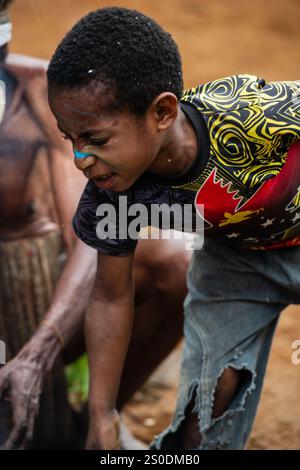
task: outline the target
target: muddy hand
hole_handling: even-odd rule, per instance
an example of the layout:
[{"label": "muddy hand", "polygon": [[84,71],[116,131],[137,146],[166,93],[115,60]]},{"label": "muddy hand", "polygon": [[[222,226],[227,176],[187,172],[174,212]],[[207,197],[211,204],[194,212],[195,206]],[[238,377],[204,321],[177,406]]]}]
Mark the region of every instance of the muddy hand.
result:
[{"label": "muddy hand", "polygon": [[25,448],[33,437],[34,423],[38,410],[43,378],[43,372],[41,366],[36,362],[28,359],[20,358],[18,354],[17,356],[0,369],[0,399],[10,402],[12,418],[12,428],[8,437],[2,448],[5,449],[20,449]]}]

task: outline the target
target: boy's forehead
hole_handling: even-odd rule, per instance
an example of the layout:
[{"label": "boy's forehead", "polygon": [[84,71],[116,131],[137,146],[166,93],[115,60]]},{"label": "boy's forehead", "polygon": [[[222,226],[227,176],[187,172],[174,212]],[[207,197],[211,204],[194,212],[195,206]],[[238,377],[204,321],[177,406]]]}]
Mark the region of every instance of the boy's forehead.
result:
[{"label": "boy's forehead", "polygon": [[101,128],[113,127],[117,126],[120,118],[120,115],[110,111],[99,94],[93,96],[91,93],[87,93],[83,88],[76,89],[67,88],[69,89],[57,89],[50,92],[49,99],[50,107],[56,118],[59,126],[63,130],[73,129],[72,130],[77,133],[82,132],[87,132],[87,128],[95,130]]},{"label": "boy's forehead", "polygon": [[[68,87],[64,86],[65,87],[50,86],[49,91],[49,97],[50,101],[69,108],[75,111],[87,112],[92,111],[97,113],[101,113],[112,114],[114,109],[111,106],[115,101],[114,93],[106,87],[100,83],[95,83],[93,82],[83,86]],[[110,113],[109,108],[112,108]]]}]

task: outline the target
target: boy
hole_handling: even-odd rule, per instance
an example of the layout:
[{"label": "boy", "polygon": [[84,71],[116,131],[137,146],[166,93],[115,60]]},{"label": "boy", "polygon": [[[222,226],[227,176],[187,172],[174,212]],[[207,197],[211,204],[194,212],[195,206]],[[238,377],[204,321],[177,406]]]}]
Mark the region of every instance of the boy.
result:
[{"label": "boy", "polygon": [[[85,178],[74,166],[69,156],[72,147],[61,139],[47,102],[46,62],[23,56],[7,56],[11,32],[8,10],[9,0],[0,0],[0,62],[1,94],[0,133],[1,137],[0,220],[0,339],[5,341],[7,364],[0,368],[0,447],[11,448],[74,448],[82,445],[85,439],[86,426],[75,414],[68,403],[63,364],[71,361],[84,352],[83,327],[84,311],[88,302],[96,270],[96,251],[80,241],[73,232],[71,219],[85,184]],[[136,279],[134,332],[126,361],[117,404],[119,411],[182,337],[182,305],[186,292],[185,276],[188,263],[188,254],[181,245],[164,240],[146,240],[140,244],[134,267]],[[12,426],[3,419],[7,406],[3,399],[9,398],[13,417]],[[131,449],[138,444],[124,433],[122,445]],[[156,337],[156,350],[150,352],[148,345]]]},{"label": "boy", "polygon": [[136,240],[134,236],[124,237],[124,227],[112,219],[108,219],[108,230],[117,235],[104,237],[103,208],[113,206],[118,213],[120,198],[126,196],[131,209],[136,202],[148,208],[158,203],[196,204],[191,218],[195,227],[197,211],[203,218],[206,238],[203,250],[194,250],[188,276],[189,292],[185,301],[185,338],[177,406],[172,424],[149,445],[153,449],[239,449],[243,447],[250,432],[258,403],[271,341],[280,311],[288,304],[300,302],[300,280],[298,274],[300,227],[298,223],[299,179],[298,173],[300,125],[299,99],[300,85],[295,82],[268,83],[254,76],[240,75],[214,81],[183,92],[181,61],[177,47],[170,35],[151,19],[135,11],[119,8],[107,8],[91,13],[77,23],[58,46],[48,68],[49,102],[61,131],[72,141],[76,166],[89,179],[73,220],[75,231],[83,241],[98,250],[98,268],[92,297],[85,322],[91,376],[90,393],[90,427],[86,448],[118,449],[118,416],[114,407],[132,324],[132,263]]}]

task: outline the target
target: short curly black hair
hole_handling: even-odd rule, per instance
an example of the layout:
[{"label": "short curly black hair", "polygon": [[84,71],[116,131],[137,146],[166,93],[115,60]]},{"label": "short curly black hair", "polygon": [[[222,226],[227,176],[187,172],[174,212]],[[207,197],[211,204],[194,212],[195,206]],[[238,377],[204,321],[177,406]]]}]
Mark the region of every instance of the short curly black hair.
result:
[{"label": "short curly black hair", "polygon": [[96,10],[81,19],[66,35],[57,48],[50,62],[47,73],[49,86],[72,88],[84,86],[95,80],[108,86],[114,97],[116,109],[121,109],[125,107],[136,115],[143,115],[154,98],[162,92],[167,91],[174,93],[180,99],[183,88],[182,68],[180,54],[177,46],[171,35],[167,32],[152,19],[137,11],[118,7],[111,7]]}]

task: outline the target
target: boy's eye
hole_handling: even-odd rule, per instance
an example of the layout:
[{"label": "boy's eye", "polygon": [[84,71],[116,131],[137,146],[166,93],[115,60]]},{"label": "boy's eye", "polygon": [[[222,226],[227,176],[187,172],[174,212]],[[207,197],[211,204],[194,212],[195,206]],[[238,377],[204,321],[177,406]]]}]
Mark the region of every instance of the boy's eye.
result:
[{"label": "boy's eye", "polygon": [[69,136],[65,134],[62,134],[62,140],[70,140]]},{"label": "boy's eye", "polygon": [[91,144],[93,144],[99,146],[103,145],[107,143],[109,139],[108,138],[104,139],[90,138],[89,140]]}]

